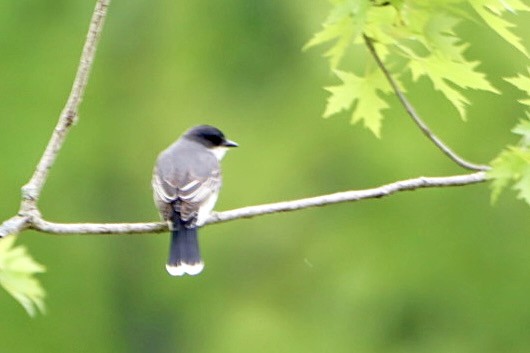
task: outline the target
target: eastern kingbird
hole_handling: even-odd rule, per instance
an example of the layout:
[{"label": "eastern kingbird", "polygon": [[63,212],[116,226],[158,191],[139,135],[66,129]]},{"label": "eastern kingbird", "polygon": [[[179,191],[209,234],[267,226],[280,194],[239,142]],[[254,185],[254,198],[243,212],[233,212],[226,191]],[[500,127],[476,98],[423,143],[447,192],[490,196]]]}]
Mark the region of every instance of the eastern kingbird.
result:
[{"label": "eastern kingbird", "polygon": [[200,253],[197,236],[197,228],[203,225],[215,205],[221,185],[221,177],[220,162],[229,147],[238,147],[238,144],[225,138],[224,134],[217,128],[207,125],[195,126],[187,131],[174,143],[159,155],[154,169],[152,181],[155,203],[162,218],[169,223],[171,234],[171,240],[169,256],[166,268],[170,275],[179,276],[186,274],[195,275],[201,272],[204,266]]}]

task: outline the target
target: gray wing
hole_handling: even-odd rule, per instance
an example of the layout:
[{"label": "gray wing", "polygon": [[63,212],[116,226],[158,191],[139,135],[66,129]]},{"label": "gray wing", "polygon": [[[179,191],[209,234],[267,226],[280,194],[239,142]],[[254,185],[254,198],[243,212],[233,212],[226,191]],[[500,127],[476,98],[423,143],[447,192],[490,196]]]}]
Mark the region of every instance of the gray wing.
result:
[{"label": "gray wing", "polygon": [[184,162],[179,166],[167,162],[179,162],[178,159],[171,161],[164,161],[164,155],[161,155],[154,172],[152,182],[155,201],[159,209],[161,215],[165,220],[169,220],[174,210],[180,213],[180,217],[183,221],[189,222],[194,225],[197,219],[200,207],[213,195],[217,193],[221,185],[221,176],[219,166],[215,159],[206,162],[214,163],[215,168],[203,168],[204,164],[198,163],[194,163],[195,167],[190,167],[188,163]]}]

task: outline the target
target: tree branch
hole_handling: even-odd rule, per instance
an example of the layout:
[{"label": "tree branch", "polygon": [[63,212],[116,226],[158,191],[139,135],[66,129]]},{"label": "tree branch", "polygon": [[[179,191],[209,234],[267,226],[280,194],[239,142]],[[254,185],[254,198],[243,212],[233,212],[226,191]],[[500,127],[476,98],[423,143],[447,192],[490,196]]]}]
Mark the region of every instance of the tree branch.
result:
[{"label": "tree branch", "polygon": [[400,102],[408,114],[423,133],[427,137],[446,155],[456,163],[462,167],[470,170],[479,171],[486,171],[490,169],[490,167],[483,165],[478,165],[465,160],[457,154],[439,138],[434,134],[420,117],[412,105],[408,100],[395,81],[381,59],[376,50],[373,43],[373,40],[364,34],[363,35],[364,40],[370,52],[377,64],[384,74],[387,80],[396,94]]},{"label": "tree branch", "polygon": [[72,125],[76,122],[78,115],[78,109],[83,97],[88,80],[91,67],[93,63],[98,42],[103,26],[110,0],[98,0],[95,7],[86,39],[73,85],[65,106],[60,115],[59,120],[54,130],[46,148],[39,162],[31,179],[22,189],[22,196],[24,201],[30,201],[31,206],[35,206],[48,176],[49,171],[53,165]]},{"label": "tree branch", "polygon": [[25,216],[16,215],[5,221],[0,225],[0,238],[10,234],[15,234],[19,232],[24,229],[28,228],[30,224],[29,217]]},{"label": "tree branch", "polygon": [[[338,203],[359,201],[365,199],[382,198],[400,192],[428,188],[458,186],[480,183],[487,179],[484,171],[470,174],[441,177],[421,177],[399,181],[369,189],[347,191],[296,200],[247,207],[221,212],[214,212],[205,224],[212,224],[244,218],[249,218],[269,214],[294,211],[312,207],[319,207]],[[55,234],[117,234],[152,233],[158,233],[168,231],[167,223],[158,222],[144,223],[106,223],[102,224],[92,223],[73,223],[69,224],[49,222],[39,217],[35,217],[30,226],[33,230]]]},{"label": "tree branch", "polygon": [[[43,232],[55,234],[123,234],[164,232],[168,230],[168,225],[162,222],[138,223],[73,223],[67,224],[50,222],[42,218],[37,206],[37,203],[49,172],[54,163],[70,129],[77,119],[78,111],[88,80],[90,69],[93,63],[99,37],[102,30],[110,0],[98,0],[93,15],[71,92],[59,119],[58,123],[30,181],[22,189],[21,209],[17,215],[0,224],[0,237],[10,234],[14,234],[28,228]],[[425,177],[403,180],[370,189],[348,191],[296,200],[253,206],[212,214],[205,224],[211,224],[275,213],[294,211],[312,207],[318,207],[338,203],[385,197],[399,192],[427,188],[457,186],[479,183],[486,181],[485,166],[476,166],[459,158],[430,132],[403,95],[375,52],[371,40],[365,36],[366,43],[404,106],[425,134],[440,148],[454,160],[465,168],[482,171],[476,173],[443,177]]]},{"label": "tree branch", "polygon": [[95,8],[93,13],[78,67],[71,91],[47,146],[31,178],[27,184],[22,187],[22,199],[20,209],[17,215],[6,221],[0,225],[0,237],[10,234],[15,234],[27,228],[33,223],[33,219],[41,219],[37,204],[39,198],[44,185],[47,179],[49,172],[55,161],[69,131],[72,126],[76,121],[78,116],[78,109],[83,97],[88,80],[91,67],[93,63],[98,42],[103,26],[110,0],[97,0]]}]

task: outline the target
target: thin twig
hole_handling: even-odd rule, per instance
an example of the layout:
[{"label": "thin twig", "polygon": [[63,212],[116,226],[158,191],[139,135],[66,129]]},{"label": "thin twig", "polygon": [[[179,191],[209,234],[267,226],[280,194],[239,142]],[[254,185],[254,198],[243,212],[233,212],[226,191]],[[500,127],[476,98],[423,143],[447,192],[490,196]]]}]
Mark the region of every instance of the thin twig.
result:
[{"label": "thin twig", "polygon": [[90,70],[93,63],[98,42],[103,26],[110,0],[98,0],[95,7],[86,39],[73,85],[67,101],[64,108],[61,113],[59,119],[46,148],[30,180],[22,189],[22,196],[24,201],[31,201],[23,206],[30,209],[35,207],[43,187],[47,179],[49,171],[53,165],[72,125],[76,122],[78,114],[78,109],[83,97],[89,76]]},{"label": "thin twig", "polygon": [[88,80],[91,67],[93,63],[98,42],[103,26],[110,0],[98,0],[93,13],[78,67],[71,91],[47,146],[31,178],[27,184],[22,187],[22,197],[20,209],[17,215],[6,221],[0,224],[0,237],[10,234],[15,234],[29,227],[33,224],[33,219],[41,219],[37,204],[39,198],[44,185],[46,181],[50,170],[54,163],[70,129],[77,119],[79,106],[82,100]]},{"label": "thin twig", "polygon": [[425,135],[446,155],[456,163],[462,167],[470,170],[479,171],[486,171],[490,169],[490,167],[483,165],[478,165],[465,160],[457,154],[432,132],[413,107],[404,94],[400,89],[398,85],[389,72],[375,49],[372,39],[363,34],[364,40],[371,54],[374,58],[379,68],[381,69],[389,83],[396,94],[399,100],[409,115]]},{"label": "thin twig", "polygon": [[[421,177],[399,181],[369,189],[348,191],[302,199],[247,207],[221,212],[214,212],[205,224],[212,224],[244,218],[249,218],[269,214],[294,211],[312,207],[319,207],[338,203],[359,201],[365,199],[382,198],[400,192],[428,188],[459,186],[484,182],[486,178],[484,171],[470,174],[441,177]],[[162,222],[140,223],[106,223],[102,224],[90,223],[73,223],[67,224],[50,222],[36,216],[30,228],[43,232],[55,234],[114,234],[157,233],[168,231],[168,225]]]}]

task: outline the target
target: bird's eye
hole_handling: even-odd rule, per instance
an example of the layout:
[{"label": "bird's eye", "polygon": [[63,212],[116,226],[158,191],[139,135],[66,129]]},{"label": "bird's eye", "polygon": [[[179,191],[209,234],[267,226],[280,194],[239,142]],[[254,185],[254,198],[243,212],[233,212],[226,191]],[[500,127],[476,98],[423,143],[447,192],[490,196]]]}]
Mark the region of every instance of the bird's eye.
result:
[{"label": "bird's eye", "polygon": [[214,145],[217,146],[221,145],[223,141],[223,137],[218,134],[205,134],[204,137]]}]

